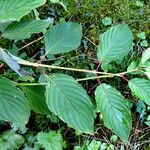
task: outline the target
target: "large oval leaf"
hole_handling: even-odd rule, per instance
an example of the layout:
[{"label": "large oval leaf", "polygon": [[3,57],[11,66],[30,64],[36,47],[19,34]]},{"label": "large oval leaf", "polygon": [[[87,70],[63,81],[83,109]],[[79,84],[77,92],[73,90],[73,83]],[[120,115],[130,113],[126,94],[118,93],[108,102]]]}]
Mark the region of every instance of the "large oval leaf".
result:
[{"label": "large oval leaf", "polygon": [[119,24],[112,27],[107,31],[104,33],[100,35],[99,40],[100,38],[100,43],[98,47],[98,51],[97,56],[101,63],[110,63],[112,61],[122,61],[123,57],[128,54],[128,53],[133,47],[133,39],[131,31],[127,25],[123,24]]},{"label": "large oval leaf", "polygon": [[32,34],[37,33],[39,33],[45,31],[46,28],[50,25],[50,21],[48,20],[28,20],[24,21],[22,20],[19,22],[13,22],[12,24],[8,25],[6,29],[3,32],[2,36],[11,40],[15,40],[17,41],[23,39],[29,38]]},{"label": "large oval leaf", "polygon": [[51,54],[55,54],[68,52],[75,49],[80,45],[82,34],[82,26],[80,24],[71,22],[67,22],[69,23],[62,23],[52,27],[45,35],[45,42],[47,54],[49,53]]},{"label": "large oval leaf", "polygon": [[0,120],[3,120],[15,123],[19,125],[23,125],[27,123],[30,113],[30,109],[27,101],[22,91],[16,87],[15,86],[11,81],[3,77],[0,77]]},{"label": "large oval leaf", "polygon": [[116,134],[125,141],[128,141],[128,139],[132,126],[132,121],[131,114],[128,103],[121,94],[121,93],[112,87],[106,84],[101,84],[103,85],[98,86],[95,93],[96,97],[97,106],[98,110],[102,113],[104,123],[109,129],[113,130],[115,134]]},{"label": "large oval leaf", "polygon": [[15,20],[19,21],[23,16],[27,14],[33,9],[42,5],[47,1],[45,0],[0,0],[0,22],[15,21]]},{"label": "large oval leaf", "polygon": [[61,119],[65,122],[70,126],[81,132],[88,133],[93,133],[93,128],[94,120],[93,109],[92,104],[89,97],[86,92],[81,85],[76,82],[73,78],[67,75],[59,74],[55,74],[48,77],[48,82],[46,88],[46,101],[49,109]]},{"label": "large oval leaf", "polygon": [[37,113],[43,114],[50,115],[51,113],[46,104],[45,95],[45,87],[41,86],[22,86],[22,88],[23,90],[26,95],[27,99],[29,102],[30,108]]},{"label": "large oval leaf", "polygon": [[132,92],[140,99],[144,101],[149,105],[150,105],[150,81],[145,79],[135,78],[133,80],[132,78],[129,82],[129,86]]}]

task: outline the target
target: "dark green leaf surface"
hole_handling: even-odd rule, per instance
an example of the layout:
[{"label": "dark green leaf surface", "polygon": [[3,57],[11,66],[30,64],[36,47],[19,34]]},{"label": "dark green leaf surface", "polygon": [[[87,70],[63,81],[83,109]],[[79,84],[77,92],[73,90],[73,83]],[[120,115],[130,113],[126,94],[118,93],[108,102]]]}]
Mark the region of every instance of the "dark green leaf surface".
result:
[{"label": "dark green leaf surface", "polygon": [[21,125],[27,124],[30,113],[30,109],[27,101],[22,91],[16,87],[15,86],[11,81],[3,77],[0,77],[0,120],[2,120],[12,122]]},{"label": "dark green leaf surface", "polygon": [[129,81],[129,86],[132,92],[141,100],[142,100],[149,105],[150,105],[150,81],[145,79],[139,78],[135,78]]},{"label": "dark green leaf surface", "polygon": [[75,49],[80,46],[82,35],[82,26],[80,24],[71,22],[65,23],[65,22],[52,27],[45,35],[45,42],[47,54],[55,54],[68,52]]},{"label": "dark green leaf surface", "polygon": [[100,62],[103,63],[109,63],[113,61],[117,61],[118,62],[122,61],[123,57],[128,54],[129,51],[132,50],[133,46],[133,40],[132,33],[128,26],[125,24],[120,24],[112,27],[107,31],[104,33],[100,35],[99,40],[100,38],[100,43],[98,47],[98,51],[97,55]]},{"label": "dark green leaf surface", "polygon": [[51,113],[46,104],[45,95],[45,87],[41,86],[22,86],[22,88],[24,92],[26,95],[27,99],[29,102],[30,108],[34,110],[37,113],[43,114],[50,115]]},{"label": "dark green leaf surface", "polygon": [[45,31],[45,30],[50,24],[51,23],[47,20],[28,20],[24,21],[22,20],[19,22],[15,22],[9,25],[3,32],[2,36],[11,40],[16,40],[16,41],[28,38],[30,38],[31,35],[35,33],[39,33]]},{"label": "dark green leaf surface", "polygon": [[55,74],[48,77],[48,82],[46,88],[46,101],[49,109],[61,119],[65,122],[70,126],[81,132],[88,133],[93,133],[94,118],[93,107],[89,97],[86,92],[81,85],[76,82],[73,78],[67,75],[59,74]]},{"label": "dark green leaf surface", "polygon": [[116,134],[125,141],[128,141],[129,136],[132,126],[132,122],[131,113],[129,108],[128,103],[121,94],[121,93],[109,85],[105,84],[101,84],[103,85],[98,86],[95,93],[96,97],[97,106],[98,110],[102,113],[104,124]]},{"label": "dark green leaf surface", "polygon": [[0,0],[0,22],[15,21],[19,21],[22,17],[30,12],[37,7],[41,6],[42,5],[47,1],[45,0]]}]

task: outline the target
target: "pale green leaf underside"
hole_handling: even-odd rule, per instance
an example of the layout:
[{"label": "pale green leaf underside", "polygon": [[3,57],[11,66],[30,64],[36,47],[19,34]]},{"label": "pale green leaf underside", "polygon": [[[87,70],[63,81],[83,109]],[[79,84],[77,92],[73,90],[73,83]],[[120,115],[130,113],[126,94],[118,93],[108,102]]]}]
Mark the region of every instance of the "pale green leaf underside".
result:
[{"label": "pale green leaf underside", "polygon": [[139,78],[133,78],[135,79],[131,79],[129,82],[129,86],[131,90],[133,93],[134,94],[141,100],[145,101],[145,104],[146,102],[149,106],[150,104],[150,81],[145,79]]},{"label": "pale green leaf underside", "polygon": [[10,56],[8,52],[5,50],[1,48],[0,49],[0,61],[3,61],[5,63],[12,69],[21,76],[20,67],[20,66],[14,58]]},{"label": "pale green leaf underside", "polygon": [[26,96],[28,101],[29,101],[30,108],[37,113],[43,114],[50,115],[51,113],[46,104],[45,95],[45,87],[41,86],[22,86],[22,88]]},{"label": "pale green leaf underside", "polygon": [[99,86],[98,86],[95,93],[96,97],[97,106],[98,110],[102,113],[104,124],[116,134],[125,141],[127,141],[129,137],[130,132],[132,127],[132,122],[131,113],[129,108],[128,103],[121,94],[121,93],[109,85],[103,84]]},{"label": "pale green leaf underside", "polygon": [[123,57],[128,54],[129,51],[132,50],[133,46],[133,41],[132,33],[128,26],[125,24],[121,24],[111,27],[110,29],[104,33],[100,35],[99,40],[100,38],[100,43],[98,47],[98,51],[97,55],[100,62],[103,63],[110,63],[112,61],[122,61]]},{"label": "pale green leaf underside", "polygon": [[11,81],[3,77],[0,77],[0,120],[2,120],[11,122],[15,123],[19,125],[23,125],[27,123],[30,113],[30,111],[28,103],[22,91],[17,88]]},{"label": "pale green leaf underside", "polygon": [[37,33],[39,33],[45,31],[48,26],[49,26],[50,22],[47,20],[28,20],[24,21],[22,20],[19,22],[15,22],[9,25],[3,32],[2,36],[11,40],[16,40],[16,41],[28,38],[30,38],[32,34]]},{"label": "pale green leaf underside", "polygon": [[76,82],[73,78],[67,75],[59,74],[55,74],[50,76],[49,77],[48,82],[46,88],[46,100],[48,108],[61,119],[65,122],[70,126],[81,132],[88,133],[93,133],[93,128],[94,120],[93,109],[92,104],[89,97],[86,92],[81,85]]},{"label": "pale green leaf underside", "polygon": [[75,49],[80,46],[82,35],[82,26],[80,24],[71,22],[67,22],[69,23],[62,23],[52,27],[45,35],[46,55],[47,54],[55,54],[68,52]]},{"label": "pale green leaf underside", "polygon": [[45,0],[1,0],[0,3],[0,22],[15,21],[15,20],[19,21],[22,17],[30,12],[37,7],[38,7],[42,5],[47,1]]}]

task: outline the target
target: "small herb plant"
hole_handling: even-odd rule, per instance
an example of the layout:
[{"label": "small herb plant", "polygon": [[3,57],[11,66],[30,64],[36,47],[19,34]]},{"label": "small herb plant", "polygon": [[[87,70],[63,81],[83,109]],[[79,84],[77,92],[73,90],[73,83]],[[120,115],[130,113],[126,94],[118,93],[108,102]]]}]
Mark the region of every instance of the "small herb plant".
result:
[{"label": "small herb plant", "polygon": [[[17,57],[3,47],[0,48],[0,60],[5,63],[20,76],[24,76],[24,74],[28,74],[23,68],[22,66],[34,67],[42,73],[38,78],[38,82],[30,83],[26,82],[22,83],[12,81],[2,75],[0,77],[0,120],[11,122],[19,126],[25,126],[28,122],[30,115],[30,111],[33,110],[34,112],[47,115],[53,113],[63,121],[68,124],[69,127],[73,128],[81,133],[94,134],[94,120],[96,115],[102,115],[102,119],[105,126],[121,138],[125,142],[129,141],[129,137],[132,127],[132,121],[131,102],[125,98],[123,94],[117,90],[119,88],[112,86],[109,82],[109,78],[121,78],[126,81],[126,87],[130,89],[130,94],[149,105],[150,105],[150,60],[150,48],[147,48],[139,59],[131,63],[124,72],[114,73],[109,73],[109,65],[113,62],[120,64],[125,56],[133,50],[133,36],[131,31],[127,24],[120,24],[112,25],[105,33],[100,33],[99,40],[99,45],[97,45],[97,58],[101,66],[101,69],[93,70],[88,70],[80,68],[76,68],[64,67],[56,65],[51,65],[42,63],[46,56],[66,53],[76,49],[80,46],[82,37],[82,25],[78,23],[69,21],[67,22],[63,21],[54,25],[53,20],[41,20],[36,13],[36,8],[46,3],[46,0],[6,0],[4,1],[0,0],[0,29],[2,37],[16,42],[30,38],[32,34],[43,32],[43,36],[39,39],[44,39],[45,53],[40,57],[41,59],[34,62]],[[81,81],[94,80],[95,79],[100,82],[95,91],[95,102],[91,101],[86,91],[80,83]],[[57,70],[65,70],[75,72],[79,72],[92,74],[92,76],[80,79],[75,79],[69,75],[56,72],[54,73],[46,73],[45,68]],[[52,133],[61,140],[57,142],[62,146],[63,141],[61,135],[54,132],[49,134],[39,133],[38,136],[38,143],[45,147],[46,147],[46,138],[51,138]],[[28,19],[24,16],[30,13],[33,10],[37,19]],[[112,23],[111,18],[105,18],[104,24],[109,25]],[[145,33],[139,33],[138,37],[145,41]],[[104,78],[108,78],[107,83],[99,81]],[[66,5],[63,3],[60,4],[66,9]],[[126,75],[131,75],[129,80]],[[98,148],[101,144],[97,143]],[[96,108],[93,106],[96,102]],[[45,139],[40,137],[45,137]]]}]

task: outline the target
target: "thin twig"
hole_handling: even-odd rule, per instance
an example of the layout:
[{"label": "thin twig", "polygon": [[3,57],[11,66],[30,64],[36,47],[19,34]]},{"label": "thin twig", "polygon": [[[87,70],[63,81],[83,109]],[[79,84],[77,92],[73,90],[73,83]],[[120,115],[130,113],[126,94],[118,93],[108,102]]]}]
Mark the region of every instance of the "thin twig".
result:
[{"label": "thin twig", "polygon": [[43,36],[27,44],[19,49],[20,50],[21,50],[29,46],[38,41],[39,41],[45,37]]},{"label": "thin twig", "polygon": [[95,44],[95,43],[85,36],[82,36],[87,40],[93,45],[96,47],[98,46]]},{"label": "thin twig", "polygon": [[109,75],[116,76],[121,76],[118,74],[108,73],[104,72],[100,72],[93,70],[80,69],[76,68],[63,67],[50,65],[43,64],[33,63],[26,61],[18,60],[17,62],[20,64],[28,66],[38,67],[42,67],[54,69],[66,70],[80,72],[90,73],[97,74]]}]

